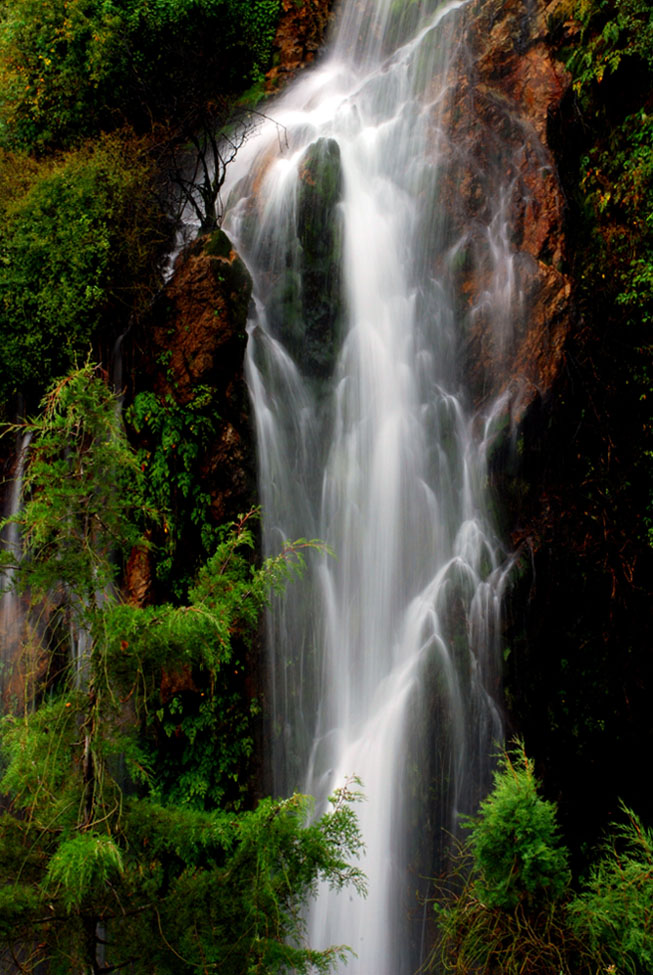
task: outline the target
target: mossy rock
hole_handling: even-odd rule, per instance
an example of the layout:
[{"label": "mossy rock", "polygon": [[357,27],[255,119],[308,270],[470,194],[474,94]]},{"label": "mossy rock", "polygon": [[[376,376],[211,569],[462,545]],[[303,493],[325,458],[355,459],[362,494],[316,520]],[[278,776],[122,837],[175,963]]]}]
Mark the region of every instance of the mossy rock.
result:
[{"label": "mossy rock", "polygon": [[216,229],[210,236],[206,242],[203,249],[204,253],[208,256],[212,256],[225,258],[229,258],[232,248],[231,242],[225,233],[220,229]]},{"label": "mossy rock", "polygon": [[337,141],[321,137],[307,149],[300,163],[297,235],[300,244],[299,263],[302,283],[301,292],[301,309],[304,326],[303,346],[301,354],[302,366],[310,374],[326,378],[332,371],[338,351],[342,313],[341,274],[342,256],[342,233],[341,218],[338,207],[341,200],[343,183],[340,151]]}]

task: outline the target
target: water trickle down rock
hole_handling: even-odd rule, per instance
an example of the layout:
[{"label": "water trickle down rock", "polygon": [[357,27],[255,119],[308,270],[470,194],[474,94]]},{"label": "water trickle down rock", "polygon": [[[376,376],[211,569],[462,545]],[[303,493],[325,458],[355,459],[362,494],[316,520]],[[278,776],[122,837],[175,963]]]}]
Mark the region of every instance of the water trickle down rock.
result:
[{"label": "water trickle down rock", "polygon": [[[477,404],[488,402],[509,386],[514,390],[511,406],[512,423],[519,422],[531,403],[550,389],[564,361],[564,345],[574,320],[571,282],[566,273],[564,198],[548,136],[550,121],[559,110],[570,80],[563,66],[555,60],[547,44],[547,20],[556,4],[515,0],[478,0],[467,10],[467,42],[461,54],[473,63],[470,74],[461,73],[451,103],[452,145],[456,145],[456,157],[450,161],[448,198],[452,222],[466,233],[455,271],[465,305],[460,309],[467,322],[468,367]],[[500,236],[510,264],[512,303],[501,320],[501,301],[485,301],[489,278],[496,270],[494,248]],[[493,173],[508,173],[510,191],[504,200],[492,199]]]},{"label": "water trickle down rock", "polygon": [[339,145],[333,138],[319,138],[306,149],[298,165],[298,181],[295,206],[292,212],[288,244],[282,261],[270,248],[270,241],[266,242],[269,254],[267,268],[270,279],[270,290],[266,294],[270,327],[307,376],[324,379],[331,375],[339,348],[342,314],[341,264],[342,260],[342,223],[339,207],[342,197],[342,171]]}]

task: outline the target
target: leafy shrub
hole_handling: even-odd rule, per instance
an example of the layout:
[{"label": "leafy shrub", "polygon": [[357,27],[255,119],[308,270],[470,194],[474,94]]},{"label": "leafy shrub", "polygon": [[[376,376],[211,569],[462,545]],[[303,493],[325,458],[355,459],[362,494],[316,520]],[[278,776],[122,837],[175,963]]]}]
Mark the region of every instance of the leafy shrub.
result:
[{"label": "leafy shrub", "polygon": [[602,962],[606,970],[613,969],[625,975],[645,975],[653,970],[653,832],[645,827],[633,811],[622,806],[627,822],[613,824],[611,835],[598,862],[594,864],[583,892],[571,902],[569,910],[571,927],[575,933]]},{"label": "leafy shrub", "polygon": [[575,950],[573,938],[565,928],[564,901],[570,882],[567,851],[559,841],[555,805],[539,797],[532,763],[518,741],[512,754],[506,752],[501,756],[491,792],[481,804],[478,816],[465,824],[471,833],[471,840],[461,848],[450,879],[440,886],[441,903],[435,904],[441,940],[433,959],[443,964],[444,970],[465,975],[469,973],[488,973],[506,975],[538,975],[545,971],[576,975],[585,969],[568,968],[567,955]]},{"label": "leafy shrub", "polygon": [[161,217],[151,189],[152,170],[142,146],[133,139],[116,135],[100,139],[97,144],[36,167],[11,155],[0,156],[4,194],[0,202],[3,232],[0,244],[0,316],[4,338],[0,349],[0,395],[5,401],[17,390],[41,392],[49,380],[71,366],[77,354],[85,355],[101,327],[106,327],[110,334],[125,325],[128,315],[147,299],[157,279],[157,258],[165,237]]},{"label": "leafy shrub", "polygon": [[[205,450],[215,432],[217,419],[214,391],[207,387],[195,387],[191,402],[180,405],[169,394],[164,400],[151,391],[139,392],[127,412],[128,423],[139,437],[138,462],[146,476],[145,487],[148,499],[164,518],[164,540],[157,557],[157,576],[167,582],[173,569],[175,557],[184,529],[194,526],[201,534],[205,552],[210,552],[217,540],[216,528],[210,524],[208,513],[211,499],[200,483],[198,467]],[[176,588],[185,592],[189,581],[186,577]],[[189,573],[195,567],[188,565]]]},{"label": "leafy shrub", "polygon": [[600,972],[646,975],[653,967],[653,833],[625,806],[626,824],[613,824],[611,834],[578,895],[572,890],[566,850],[560,843],[557,832],[555,806],[539,797],[532,765],[518,742],[513,757],[505,753],[497,770],[493,790],[481,804],[479,815],[468,823],[473,838],[459,849],[449,876],[439,887],[436,911],[441,938],[431,961],[434,969],[465,975],[539,975],[548,971],[560,975],[596,975]]},{"label": "leafy shrub", "polygon": [[591,84],[601,84],[604,79],[617,72],[622,62],[628,59],[640,59],[649,69],[653,68],[653,12],[647,0],[579,0],[574,9],[582,28],[580,41],[571,53],[568,64],[574,76],[574,90],[583,97]]},{"label": "leafy shrub", "polygon": [[493,790],[481,804],[479,816],[467,824],[471,834],[471,849],[474,862],[475,886],[478,897],[489,906],[509,910],[523,901],[528,907],[557,900],[566,892],[570,879],[567,852],[559,840],[555,805],[539,797],[532,761],[528,759],[521,745],[512,757],[507,751],[501,756],[498,769],[495,773]]},{"label": "leafy shrub", "polygon": [[[339,946],[318,951],[305,946],[302,905],[320,880],[362,891],[363,877],[353,862],[361,846],[349,785],[335,798],[332,810],[315,820],[307,797],[261,801],[255,809],[242,810],[242,788],[235,788],[236,802],[227,795],[232,779],[242,781],[243,757],[248,747],[250,702],[243,686],[233,682],[234,643],[253,627],[269,594],[301,569],[303,551],[316,543],[297,542],[256,570],[245,556],[253,544],[248,518],[223,535],[211,558],[199,573],[185,606],[124,606],[111,584],[117,555],[141,536],[142,471],[128,445],[115,399],[96,368],[87,365],[50,388],[41,414],[28,424],[32,437],[25,470],[26,503],[15,519],[24,534],[24,553],[13,580],[28,599],[28,632],[58,634],[54,664],[52,643],[39,646],[38,663],[26,684],[22,713],[5,715],[0,723],[3,811],[0,820],[0,948],[20,947],[20,968],[24,973],[127,969],[135,975],[180,975],[217,970],[226,975],[326,971],[347,952]],[[86,632],[85,648],[73,657],[71,633]],[[209,704],[195,716],[184,698],[189,696]],[[171,739],[184,743],[176,754],[166,746]],[[165,698],[174,677],[182,689]],[[56,604],[62,607],[61,625],[56,625]]]},{"label": "leafy shrub", "polygon": [[65,146],[101,127],[107,130],[128,120],[142,130],[161,123],[177,124],[198,111],[211,99],[241,92],[254,82],[268,60],[280,5],[279,0],[164,0],[151,4],[133,0],[15,0],[3,6],[0,22],[0,143],[8,148],[30,150]]}]

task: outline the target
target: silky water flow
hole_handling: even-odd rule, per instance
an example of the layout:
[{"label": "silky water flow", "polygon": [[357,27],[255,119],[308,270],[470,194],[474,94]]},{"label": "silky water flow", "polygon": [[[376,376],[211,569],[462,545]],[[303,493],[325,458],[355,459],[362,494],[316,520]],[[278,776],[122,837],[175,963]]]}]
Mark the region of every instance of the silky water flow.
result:
[{"label": "silky water flow", "polygon": [[[257,428],[265,551],[273,555],[287,539],[320,538],[334,551],[310,558],[307,576],[273,604],[268,617],[272,786],[277,795],[299,790],[313,795],[322,810],[330,793],[353,775],[360,778],[365,801],[357,807],[364,840],[368,897],[321,888],[306,915],[308,940],[315,947],[346,943],[355,952],[345,969],[353,975],[409,975],[421,963],[429,935],[428,880],[446,864],[447,836],[456,831],[458,814],[473,812],[489,783],[491,756],[502,736],[499,696],[498,632],[501,592],[509,561],[497,542],[488,505],[486,456],[497,408],[484,417],[471,415],[465,383],[454,269],[465,241],[452,235],[441,199],[442,172],[455,153],[445,126],[464,37],[465,2],[398,4],[389,0],[345,0],[329,52],[319,66],[291,85],[230,167],[225,227],[253,274],[256,311],[250,324],[247,369]],[[503,207],[510,188],[498,185],[491,191],[497,205],[485,233],[491,262],[481,311],[502,344],[516,303]]]}]

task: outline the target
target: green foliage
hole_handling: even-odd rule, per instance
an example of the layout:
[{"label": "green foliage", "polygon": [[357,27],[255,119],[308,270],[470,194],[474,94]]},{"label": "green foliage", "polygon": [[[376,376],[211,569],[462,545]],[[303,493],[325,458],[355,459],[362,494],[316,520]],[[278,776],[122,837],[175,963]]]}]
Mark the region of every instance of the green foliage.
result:
[{"label": "green foliage", "polygon": [[11,795],[13,809],[17,811],[29,810],[36,829],[46,829],[49,823],[56,823],[62,831],[71,829],[76,821],[78,794],[76,785],[69,775],[71,760],[78,745],[78,728],[81,700],[77,692],[46,701],[26,720],[10,713],[2,718],[2,755],[6,768],[0,784],[2,794]]},{"label": "green foliage", "polygon": [[578,894],[574,893],[567,865],[567,851],[559,842],[555,806],[539,797],[532,764],[518,741],[512,756],[505,753],[495,774],[494,789],[481,804],[479,815],[467,824],[472,833],[470,842],[460,847],[448,877],[439,886],[435,908],[441,937],[431,963],[457,975],[535,975],[550,971],[560,975],[597,975],[598,971],[642,975],[652,970],[653,954],[653,835],[630,810],[622,807],[628,822],[613,825],[611,836]]},{"label": "green foliage", "polygon": [[[197,387],[189,404],[179,405],[170,395],[163,400],[151,391],[137,394],[127,414],[129,423],[139,438],[138,461],[146,476],[146,490],[149,501],[164,517],[164,543],[157,559],[157,574],[163,582],[168,581],[175,565],[175,558],[183,530],[188,522],[200,531],[204,550],[209,552],[214,546],[218,529],[211,525],[209,515],[210,497],[199,482],[197,466],[216,429],[217,416],[213,404],[213,391],[206,387]],[[176,587],[180,594],[188,587],[187,577],[178,582]]]},{"label": "green foliage", "polygon": [[[247,758],[252,746],[250,715],[255,706],[235,673],[243,668],[242,646],[270,592],[301,571],[304,551],[317,543],[297,542],[256,570],[251,563],[251,514],[221,534],[219,544],[191,587],[186,606],[124,606],[112,585],[121,552],[142,538],[142,471],[127,442],[115,401],[98,371],[88,364],[52,387],[43,402],[43,413],[27,425],[32,435],[25,472],[25,505],[16,520],[22,530],[25,552],[13,578],[29,603],[28,630],[54,638],[38,645],[24,708],[0,721],[0,791],[5,797],[0,823],[0,940],[7,950],[19,945],[22,971],[70,972],[107,967],[160,975],[218,971],[229,974],[327,971],[345,948],[314,951],[305,945],[301,906],[319,880],[363,890],[361,872],[349,862],[360,852],[360,837],[350,804],[357,796],[348,787],[334,799],[333,810],[315,820],[306,797],[263,801],[253,810],[244,810]],[[80,657],[71,661],[70,630],[86,637]]]},{"label": "green foliage", "polygon": [[532,762],[518,743],[512,757],[508,752],[502,755],[495,773],[493,790],[481,804],[479,816],[467,824],[470,830],[477,896],[489,906],[509,910],[523,901],[528,907],[557,900],[566,892],[570,878],[566,850],[559,843],[555,806],[538,795]]},{"label": "green foliage", "polygon": [[[245,674],[245,667],[232,659],[221,688],[209,695],[196,689],[194,693],[179,691],[161,705],[152,718],[158,731],[158,741],[164,735],[168,741],[166,746],[159,744],[156,793],[166,797],[168,802],[198,808],[211,808],[228,803],[232,808],[242,808],[248,784],[244,776],[253,754],[252,718],[259,712],[255,701],[248,708],[243,705],[244,689],[237,680],[239,673]],[[216,741],[223,743],[216,753]]]},{"label": "green foliage", "polygon": [[653,832],[645,827],[635,813],[622,805],[627,822],[613,824],[611,838],[605,845],[602,856],[593,866],[584,891],[570,903],[570,923],[575,933],[601,961],[606,971],[610,968],[626,975],[643,975],[653,970]]},{"label": "green foliage", "polygon": [[125,133],[99,139],[92,148],[82,149],[36,167],[23,157],[0,153],[0,215],[4,223],[0,247],[0,317],[4,342],[0,348],[0,395],[5,402],[18,391],[41,393],[49,380],[72,366],[76,355],[85,355],[101,330],[116,334],[116,329],[124,328],[129,315],[148,303],[157,275],[158,254],[165,237],[161,216],[152,193],[152,167],[138,142]]},{"label": "green foliage", "polygon": [[45,886],[50,888],[53,895],[59,897],[65,910],[70,913],[79,908],[123,872],[123,859],[119,848],[110,836],[87,831],[61,842],[49,862],[44,881]]},{"label": "green foliage", "polygon": [[555,805],[539,797],[532,761],[526,756],[522,743],[516,741],[512,754],[504,752],[494,776],[494,788],[481,804],[478,816],[464,823],[472,837],[459,851],[450,876],[439,888],[440,902],[435,904],[440,932],[440,942],[432,961],[440,960],[446,972],[512,975],[536,975],[547,970],[562,975],[580,975],[586,968],[569,967],[569,955],[575,959],[577,946],[573,937],[566,929],[563,902],[570,883],[566,849],[561,845],[558,835]]},{"label": "green foliage", "polygon": [[[311,808],[306,797],[296,795],[282,801],[263,800],[253,812],[230,815],[173,809],[148,802],[128,803],[126,817],[134,850],[146,872],[146,882],[152,898],[156,898],[156,911],[143,911],[137,929],[130,930],[129,945],[149,959],[146,966],[137,967],[136,971],[178,972],[215,970],[229,974],[327,971],[346,951],[336,947],[320,953],[305,948],[301,906],[320,877],[339,887],[351,883],[362,893],[361,873],[349,864],[349,858],[356,855],[361,843],[349,803],[356,796],[347,791],[335,797],[332,811],[309,823]],[[130,866],[126,867],[125,882],[129,881]]]},{"label": "green foliage", "polygon": [[574,88],[578,95],[584,96],[587,88],[592,85],[600,85],[604,79],[615,73],[625,59],[639,58],[649,69],[653,68],[653,12],[647,0],[579,0],[575,11],[582,28],[580,40],[570,55],[568,65],[574,76]]},{"label": "green foliage", "polygon": [[22,510],[14,519],[20,525],[23,542],[24,560],[20,567],[20,587],[30,590],[34,601],[42,600],[60,585],[80,601],[94,601],[96,592],[103,590],[113,582],[117,574],[116,555],[127,553],[139,537],[133,525],[135,514],[142,509],[142,475],[128,444],[114,394],[110,391],[94,366],[87,364],[51,387],[41,403],[42,412],[22,428],[32,436],[23,486],[25,502]]},{"label": "green foliage", "polygon": [[[610,454],[622,461],[620,471],[611,470],[611,509],[636,511],[635,537],[649,546],[653,546],[653,418],[650,406],[653,394],[653,185],[653,116],[649,99],[653,74],[653,10],[647,0],[582,0],[574,7],[581,26],[580,40],[568,54],[567,63],[573,75],[574,89],[585,120],[585,143],[580,159],[576,190],[581,230],[577,252],[582,310],[604,336],[604,344],[594,357],[609,377],[608,391],[615,395],[604,407],[606,416],[599,417]],[[620,411],[628,414],[628,446],[615,451],[615,427],[621,420]],[[587,481],[598,502],[608,488],[597,480],[595,471],[588,471]]]},{"label": "green foliage", "polygon": [[2,5],[0,24],[0,143],[8,148],[29,150],[65,146],[98,128],[109,129],[127,119],[141,129],[156,123],[177,123],[212,99],[247,89],[268,62],[280,5],[280,0],[160,0],[154,4],[131,0],[14,0]]}]

